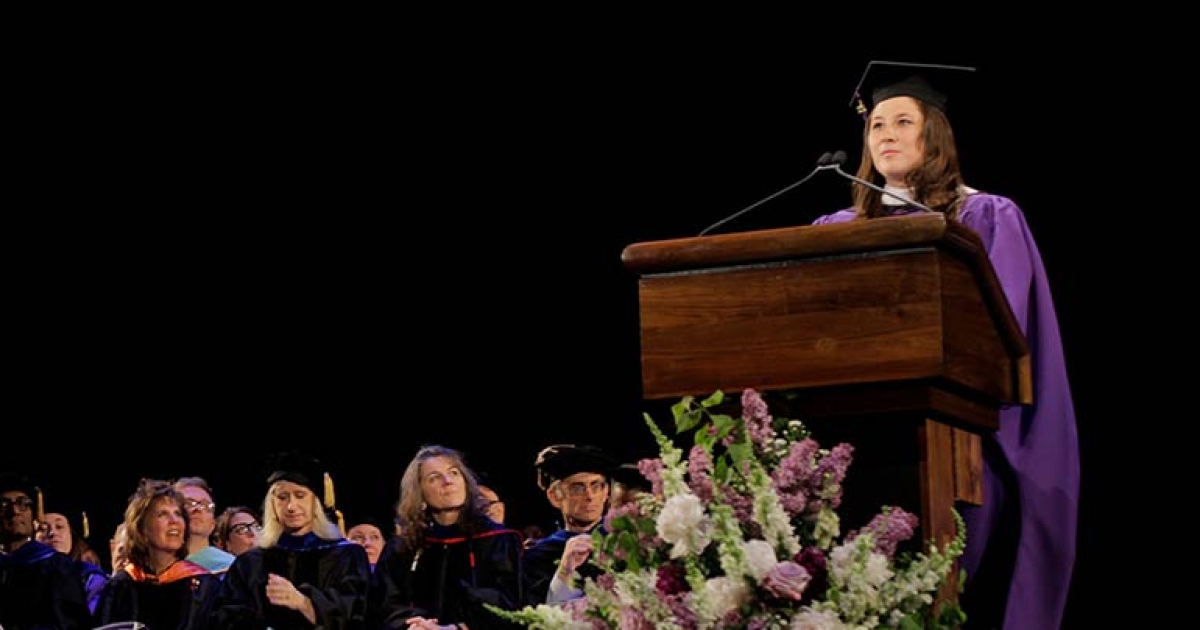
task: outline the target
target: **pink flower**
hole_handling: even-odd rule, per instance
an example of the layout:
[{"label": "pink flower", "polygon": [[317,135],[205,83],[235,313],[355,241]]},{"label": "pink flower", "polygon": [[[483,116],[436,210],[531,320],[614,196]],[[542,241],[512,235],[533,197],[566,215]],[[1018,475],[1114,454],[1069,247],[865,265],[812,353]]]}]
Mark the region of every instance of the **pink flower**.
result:
[{"label": "pink flower", "polygon": [[805,590],[811,580],[811,576],[805,568],[791,561],[784,561],[776,564],[764,579],[762,583],[763,587],[777,597],[799,601],[802,597]]}]

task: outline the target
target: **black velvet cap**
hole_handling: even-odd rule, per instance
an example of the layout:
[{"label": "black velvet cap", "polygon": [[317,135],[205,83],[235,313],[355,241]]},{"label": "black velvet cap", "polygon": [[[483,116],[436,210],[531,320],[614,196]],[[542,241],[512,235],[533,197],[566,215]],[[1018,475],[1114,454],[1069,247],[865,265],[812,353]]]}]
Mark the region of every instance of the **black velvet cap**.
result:
[{"label": "black velvet cap", "polygon": [[24,493],[31,500],[37,500],[38,494],[38,490],[31,480],[24,476],[16,473],[8,472],[0,473],[0,492],[5,492],[16,491]]},{"label": "black velvet cap", "polygon": [[[965,66],[875,60],[869,62],[855,89],[850,105],[864,117],[880,102],[897,96],[908,96],[924,102],[945,112],[950,95],[964,91],[964,85],[973,75],[977,68]],[[870,96],[869,103],[863,101],[869,92]]]},{"label": "black velvet cap", "polygon": [[297,451],[287,451],[270,456],[265,468],[268,486],[281,480],[285,480],[305,486],[321,497],[325,487],[325,468],[319,460]]},{"label": "black velvet cap", "polygon": [[359,525],[372,525],[380,530],[385,540],[391,536],[393,528],[390,520],[386,521],[388,523],[385,527],[385,521],[373,514],[365,512],[360,511],[352,513],[348,518],[345,518],[346,528],[347,531]]},{"label": "black velvet cap", "polygon": [[588,445],[558,444],[544,448],[538,455],[535,464],[538,486],[544,490],[554,482],[579,473],[591,473],[610,476],[619,463],[615,459],[597,447]]},{"label": "black velvet cap", "polygon": [[34,518],[38,521],[44,521],[44,502],[41,489],[37,486],[26,476],[11,472],[0,473],[0,493],[15,491],[25,494],[33,503]]}]

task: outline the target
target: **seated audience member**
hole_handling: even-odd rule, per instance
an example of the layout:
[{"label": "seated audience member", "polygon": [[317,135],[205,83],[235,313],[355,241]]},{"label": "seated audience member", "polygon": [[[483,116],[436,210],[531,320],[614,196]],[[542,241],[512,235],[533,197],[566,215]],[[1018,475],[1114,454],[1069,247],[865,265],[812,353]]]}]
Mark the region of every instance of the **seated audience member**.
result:
[{"label": "seated audience member", "polygon": [[369,516],[363,515],[349,522],[355,523],[347,530],[347,537],[350,541],[363,546],[366,552],[373,572],[388,538],[384,534],[384,529],[380,522]]},{"label": "seated audience member", "polygon": [[592,553],[592,532],[603,531],[602,522],[607,509],[611,473],[617,464],[616,460],[597,447],[587,445],[559,444],[542,449],[535,463],[538,484],[551,504],[562,516],[561,528],[526,549],[523,559],[523,579],[526,601],[530,605],[559,602],[579,596],[573,582],[577,573],[583,577],[594,577],[602,573],[600,569],[587,561]]},{"label": "seated audience member", "polygon": [[51,628],[70,630],[84,630],[94,627],[87,601],[83,580],[76,564],[70,557],[34,539],[37,522],[44,518],[40,491],[27,477],[14,473],[0,474],[0,626],[8,630]]},{"label": "seated audience member", "polygon": [[113,535],[109,542],[110,552],[110,575],[114,575],[122,570],[128,561],[125,528],[123,521],[115,527]]},{"label": "seated audience member", "polygon": [[205,568],[187,559],[188,517],[185,498],[168,481],[143,478],[129,501],[124,515],[127,561],[123,570],[112,576],[102,591],[95,613],[96,625],[130,622],[137,622],[151,629],[205,630],[220,578]]},{"label": "seated audience member", "polygon": [[36,539],[71,557],[77,566],[86,591],[89,608],[93,613],[101,591],[110,577],[100,565],[99,555],[86,543],[89,529],[86,513],[81,513],[80,525],[77,529],[64,513],[46,512]]},{"label": "seated audience member", "polygon": [[188,559],[216,573],[221,573],[228,569],[235,556],[231,553],[212,544],[212,540],[216,524],[215,515],[215,503],[212,496],[212,490],[205,479],[193,476],[177,479],[174,483],[175,489],[184,496],[189,518]]},{"label": "seated audience member", "polygon": [[256,546],[238,555],[223,579],[211,628],[215,630],[239,630],[246,628],[282,630],[359,630],[364,627],[368,585],[371,573],[365,550],[343,537],[338,525],[330,517],[327,510],[336,511],[332,480],[321,461],[302,453],[290,451],[270,456],[266,467],[266,493],[262,510],[263,528]]},{"label": "seated audience member", "polygon": [[261,520],[257,512],[246,506],[233,506],[225,509],[217,519],[214,531],[214,545],[228,552],[233,555],[237,556],[254,547],[262,530]]},{"label": "seated audience member", "polygon": [[393,539],[385,549],[374,572],[368,628],[398,630],[431,628],[483,630],[520,627],[487,610],[485,603],[509,610],[520,609],[521,536],[488,518],[476,478],[459,451],[439,445],[424,445],[408,464],[402,476],[397,513],[403,527],[403,536]]},{"label": "seated audience member", "polygon": [[612,473],[612,485],[610,493],[610,511],[636,501],[639,495],[652,492],[652,484],[638,469],[637,464],[627,463],[616,467]]}]

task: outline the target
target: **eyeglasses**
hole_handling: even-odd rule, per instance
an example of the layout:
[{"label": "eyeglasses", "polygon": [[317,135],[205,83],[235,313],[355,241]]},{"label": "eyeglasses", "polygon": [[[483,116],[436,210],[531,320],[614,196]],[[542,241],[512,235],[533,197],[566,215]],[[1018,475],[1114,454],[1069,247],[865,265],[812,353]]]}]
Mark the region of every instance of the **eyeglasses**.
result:
[{"label": "eyeglasses", "polygon": [[0,509],[6,510],[11,509],[15,511],[28,511],[32,507],[33,503],[28,497],[19,497],[15,499],[0,499]]},{"label": "eyeglasses", "polygon": [[609,488],[609,484],[607,480],[597,480],[589,483],[577,482],[566,484],[566,490],[569,495],[575,497],[581,497],[588,493],[601,493],[606,492]]},{"label": "eyeglasses", "polygon": [[184,502],[185,509],[189,512],[194,512],[202,510],[211,512],[215,510],[215,505],[212,501],[207,503],[196,500],[188,500]]},{"label": "eyeglasses", "polygon": [[253,522],[248,523],[242,523],[234,525],[230,527],[230,533],[242,535],[248,535],[260,533],[262,529],[261,523]]}]

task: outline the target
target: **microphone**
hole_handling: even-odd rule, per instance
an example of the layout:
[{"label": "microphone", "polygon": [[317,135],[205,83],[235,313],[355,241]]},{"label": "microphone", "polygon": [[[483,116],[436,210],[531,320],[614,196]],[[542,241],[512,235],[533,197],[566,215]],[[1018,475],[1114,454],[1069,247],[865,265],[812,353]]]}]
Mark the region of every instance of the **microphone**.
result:
[{"label": "microphone", "polygon": [[[854,182],[901,201],[905,204],[914,206],[928,212],[934,212],[933,210],[922,204],[867,181],[842,171],[840,167],[848,157],[845,151],[838,150],[832,154],[828,153],[823,154],[818,162],[817,170],[833,170],[842,176]],[[828,161],[821,163],[829,155]]]},{"label": "microphone", "polygon": [[[816,173],[830,167],[829,165],[836,156],[826,151],[817,161],[817,166],[811,172],[801,179],[750,205],[716,222],[699,232],[698,236],[703,236],[715,229],[737,218],[771,200],[808,181]],[[843,161],[846,155],[839,151]]]}]

